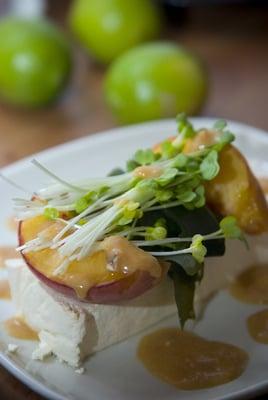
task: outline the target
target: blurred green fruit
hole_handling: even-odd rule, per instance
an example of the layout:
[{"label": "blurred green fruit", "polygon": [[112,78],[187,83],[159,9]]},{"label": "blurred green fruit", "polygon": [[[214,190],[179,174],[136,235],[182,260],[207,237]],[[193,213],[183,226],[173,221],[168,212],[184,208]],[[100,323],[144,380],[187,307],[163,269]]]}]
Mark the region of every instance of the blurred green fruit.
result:
[{"label": "blurred green fruit", "polygon": [[74,0],[71,8],[69,17],[71,27],[74,33],[84,46],[99,62],[108,63],[124,51],[144,41],[152,39],[159,33],[161,26],[161,16],[158,9],[152,0]]},{"label": "blurred green fruit", "polygon": [[132,123],[141,121],[175,116],[178,112],[185,112],[190,115],[196,113],[201,107],[206,97],[207,87],[207,76],[200,62],[191,54],[184,49],[175,44],[168,42],[157,42],[149,44],[145,44],[131,50],[124,54],[113,63],[107,73],[104,86],[106,101],[115,115],[121,123]]},{"label": "blurred green fruit", "polygon": [[0,98],[9,103],[26,107],[35,107],[47,104],[55,99],[63,89],[70,75],[71,67],[71,54],[68,42],[60,31],[52,24],[42,19],[29,20],[16,17],[5,17],[0,20]]}]

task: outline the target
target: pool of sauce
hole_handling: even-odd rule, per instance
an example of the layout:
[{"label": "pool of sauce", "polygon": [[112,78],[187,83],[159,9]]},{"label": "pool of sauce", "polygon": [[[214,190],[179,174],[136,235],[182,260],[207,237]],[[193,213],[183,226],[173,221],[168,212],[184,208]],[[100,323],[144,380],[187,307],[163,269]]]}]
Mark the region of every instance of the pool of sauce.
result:
[{"label": "pool of sauce", "polygon": [[0,280],[0,299],[11,299],[11,296],[9,282],[6,280]]},{"label": "pool of sauce", "polygon": [[0,246],[0,268],[4,268],[5,264],[5,262],[7,259],[16,258],[21,258],[20,253],[17,252],[14,247],[8,246]]},{"label": "pool of sauce", "polygon": [[194,390],[213,387],[227,383],[237,378],[242,374],[246,367],[248,362],[248,356],[245,351],[233,345],[221,342],[207,340],[192,333],[174,328],[165,328],[152,333],[142,338],[138,346],[137,355],[140,360],[147,369],[155,376],[166,382],[184,390]]},{"label": "pool of sauce", "polygon": [[268,309],[267,309],[260,311],[248,317],[247,321],[247,325],[248,331],[251,337],[256,341],[260,343],[267,344],[268,344]]},{"label": "pool of sauce", "polygon": [[6,330],[9,335],[15,338],[26,340],[39,340],[38,338],[38,334],[33,329],[29,327],[25,321],[20,317],[14,317],[10,319],[6,321],[5,320],[4,326]]},{"label": "pool of sauce", "polygon": [[239,300],[247,303],[256,304],[268,304],[268,265],[262,265],[258,266],[253,266],[244,272],[231,284],[230,288],[230,292],[232,296]]}]

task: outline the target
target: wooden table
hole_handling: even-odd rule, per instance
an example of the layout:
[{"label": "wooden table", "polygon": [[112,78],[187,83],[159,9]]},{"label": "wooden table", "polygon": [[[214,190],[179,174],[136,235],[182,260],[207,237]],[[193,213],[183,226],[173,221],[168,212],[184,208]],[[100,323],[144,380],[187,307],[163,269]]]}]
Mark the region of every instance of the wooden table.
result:
[{"label": "wooden table", "polygon": [[[178,29],[169,28],[164,34],[166,38],[170,38],[194,51],[203,58],[207,65],[210,77],[210,93],[202,115],[224,117],[248,123],[268,130],[268,9],[246,8],[233,7],[225,8],[220,7],[210,8],[203,8],[191,10],[184,24]],[[74,77],[62,100],[52,107],[44,110],[26,111],[12,109],[6,106],[0,106],[0,165],[3,166],[25,156],[66,141],[116,126],[115,122],[103,102],[101,87],[104,70],[91,63],[80,50],[76,49]],[[23,385],[2,368],[0,368],[0,399],[38,400],[42,398]],[[263,400],[268,397],[264,395]]]}]

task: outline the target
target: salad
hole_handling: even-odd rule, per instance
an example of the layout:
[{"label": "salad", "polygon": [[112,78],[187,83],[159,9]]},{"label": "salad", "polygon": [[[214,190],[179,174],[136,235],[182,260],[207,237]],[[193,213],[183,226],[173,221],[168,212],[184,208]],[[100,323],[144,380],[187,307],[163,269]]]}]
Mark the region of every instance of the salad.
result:
[{"label": "salad", "polygon": [[243,156],[233,145],[234,137],[224,121],[220,120],[211,127],[196,130],[185,115],[181,114],[177,118],[178,127],[177,134],[150,149],[139,149],[127,163],[125,169],[114,169],[108,177],[86,179],[70,182],[63,180],[34,159],[33,164],[54,180],[51,184],[36,191],[31,198],[16,198],[14,202],[19,224],[19,249],[30,270],[55,293],[64,295],[71,302],[106,304],[120,304],[142,295],[165,279],[172,279],[180,323],[182,327],[188,319],[194,318],[194,295],[196,287],[202,279],[206,257],[224,256],[226,239],[238,239],[246,242],[245,233],[258,234],[268,230],[268,208],[262,191]]}]

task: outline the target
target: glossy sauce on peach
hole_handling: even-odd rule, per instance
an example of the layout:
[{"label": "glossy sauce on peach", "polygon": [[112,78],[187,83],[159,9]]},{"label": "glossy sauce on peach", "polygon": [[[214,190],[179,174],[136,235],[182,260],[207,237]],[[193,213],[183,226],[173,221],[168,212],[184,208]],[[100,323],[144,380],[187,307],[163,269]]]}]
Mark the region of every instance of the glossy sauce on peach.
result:
[{"label": "glossy sauce on peach", "polygon": [[[147,253],[134,246],[125,239],[117,236],[113,236],[104,240],[95,251],[95,252],[79,261],[74,261],[70,263],[67,270],[59,275],[55,275],[54,272],[61,264],[64,260],[57,250],[48,248],[34,252],[34,251],[24,254],[27,263],[41,274],[53,281],[66,286],[72,288],[80,299],[85,299],[90,289],[99,285],[125,280],[125,285],[122,285],[122,289],[129,287],[133,283],[134,273],[138,271],[147,271],[153,278],[161,276],[162,270],[160,265],[156,259]],[[59,232],[62,227],[57,223],[47,220],[44,216],[40,216],[24,221],[20,227],[20,243],[22,244],[35,238],[41,232],[47,239],[51,239]]]},{"label": "glossy sauce on peach", "polygon": [[110,236],[103,241],[100,246],[104,249],[107,257],[107,261],[110,268],[121,272],[125,274],[131,274],[137,271],[147,271],[153,276],[157,278],[161,277],[162,270],[160,265],[157,259],[148,253],[142,250],[131,243],[125,238],[118,236]]},{"label": "glossy sauce on peach", "polygon": [[155,376],[166,382],[184,390],[194,390],[213,387],[227,383],[239,377],[244,371],[248,362],[248,356],[245,351],[233,345],[221,342],[207,340],[192,333],[174,328],[164,328],[150,334],[141,339],[137,352],[137,356],[146,368]]},{"label": "glossy sauce on peach", "polygon": [[20,317],[14,317],[10,319],[6,321],[5,320],[4,326],[6,330],[9,335],[15,338],[26,340],[39,340],[38,335],[33,329],[29,327],[25,321]]},{"label": "glossy sauce on peach", "polygon": [[139,177],[144,179],[153,178],[158,178],[163,172],[161,168],[157,166],[149,166],[144,165],[144,166],[137,167],[133,172],[133,174],[135,177]]},{"label": "glossy sauce on peach", "polygon": [[230,291],[231,295],[239,300],[247,303],[256,304],[268,304],[268,265],[262,265],[258,266],[253,266],[244,272],[232,283],[230,287]]}]

